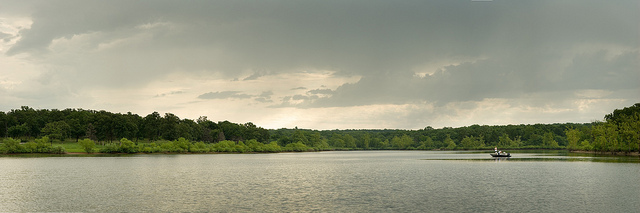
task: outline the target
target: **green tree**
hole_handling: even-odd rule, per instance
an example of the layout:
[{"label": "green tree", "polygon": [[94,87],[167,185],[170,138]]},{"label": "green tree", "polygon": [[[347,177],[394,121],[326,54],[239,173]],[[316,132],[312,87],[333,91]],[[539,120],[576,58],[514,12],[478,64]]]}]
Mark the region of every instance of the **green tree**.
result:
[{"label": "green tree", "polygon": [[320,150],[325,150],[329,149],[329,147],[328,140],[323,138],[322,137],[319,132],[315,132],[308,137],[311,147],[317,148]]},{"label": "green tree", "polygon": [[378,137],[374,137],[371,139],[370,146],[371,148],[375,148],[378,149],[383,148],[382,142],[383,143],[382,139]]},{"label": "green tree", "polygon": [[189,151],[191,144],[192,143],[188,140],[182,137],[180,137],[180,138],[172,142],[175,149],[180,152],[185,152]]},{"label": "green tree", "polygon": [[543,136],[542,136],[538,134],[534,133],[535,134],[531,134],[528,140],[525,141],[526,144],[524,145],[535,146],[544,146],[543,143]]},{"label": "green tree", "polygon": [[578,145],[580,138],[580,131],[576,129],[571,128],[564,131],[567,138],[568,144],[567,148],[570,150],[576,150],[578,149]]},{"label": "green tree", "polygon": [[154,112],[146,116],[142,119],[142,130],[144,137],[148,138],[150,140],[155,141],[153,140],[158,140],[161,135],[162,118],[159,113],[154,111]]},{"label": "green tree", "polygon": [[217,136],[216,141],[218,142],[223,141],[227,140],[226,139],[224,132],[221,130],[223,129],[217,129],[212,131],[212,135],[216,135]]},{"label": "green tree", "polygon": [[617,121],[618,132],[622,143],[621,148],[627,152],[636,151],[640,151],[640,113],[634,113],[630,115],[621,115],[618,123]]},{"label": "green tree", "polygon": [[450,135],[447,135],[444,141],[445,145],[446,145],[446,149],[451,150],[455,149],[457,145],[455,143],[451,138]]},{"label": "green tree", "polygon": [[593,126],[591,133],[592,133],[593,143],[593,147],[594,151],[615,151],[619,150],[619,135],[617,129],[617,125],[611,122],[605,122],[603,123],[599,123]]},{"label": "green tree", "polygon": [[466,136],[461,140],[460,145],[461,147],[466,148],[473,148],[475,142],[473,136],[469,137],[470,136]]},{"label": "green tree", "polygon": [[171,113],[165,113],[165,115],[162,121],[161,132],[162,138],[166,140],[174,140],[178,139],[180,135],[179,134],[178,128],[177,128],[180,122],[180,118],[177,116]]},{"label": "green tree", "polygon": [[3,141],[2,145],[0,147],[0,151],[5,154],[10,153],[20,153],[25,152],[25,148],[20,144],[20,140],[11,138],[5,138]]},{"label": "green tree", "polygon": [[396,136],[392,138],[391,143],[392,146],[397,149],[406,149],[410,147],[413,143],[413,139],[409,136],[405,134],[404,134],[400,137],[398,137]]},{"label": "green tree", "polygon": [[589,141],[590,140],[583,140],[580,145],[580,149],[584,150],[589,151],[593,150],[593,147]]},{"label": "green tree", "polygon": [[302,131],[300,130],[295,130],[295,131],[292,137],[293,142],[295,143],[299,142],[305,144],[305,145],[309,145],[309,141]]},{"label": "green tree", "polygon": [[345,141],[343,140],[343,136],[339,134],[335,133],[334,133],[329,141],[329,143],[332,147],[341,148],[345,147]]},{"label": "green tree", "polygon": [[222,133],[226,140],[241,141],[243,140],[243,136],[244,132],[242,131],[246,128],[244,126],[233,123],[230,122],[225,120],[225,121],[217,123],[220,128]]},{"label": "green tree", "polygon": [[499,137],[498,147],[511,147],[513,140],[509,138],[509,135],[505,133],[503,135]]},{"label": "green tree", "polygon": [[80,137],[81,137],[86,134],[86,130],[85,126],[83,126],[79,119],[71,119],[67,122],[70,128],[69,131],[69,135],[77,140],[75,141],[78,142]]},{"label": "green tree", "polygon": [[51,122],[46,124],[44,128],[42,128],[41,132],[51,139],[56,139],[62,141],[68,137],[71,128],[70,127],[65,121],[57,121],[55,122]]},{"label": "green tree", "polygon": [[6,114],[5,112],[0,111],[0,138],[8,137],[7,136],[8,132],[8,128],[9,118]]},{"label": "green tree", "polygon": [[345,134],[343,137],[344,145],[344,147],[349,148],[356,148],[355,138],[353,137],[349,134]]},{"label": "green tree", "polygon": [[554,134],[550,132],[548,132],[544,134],[543,139],[543,147],[550,148],[555,148],[559,147],[559,146],[557,142],[554,138]]},{"label": "green tree", "polygon": [[27,123],[21,123],[23,124],[11,126],[7,129],[8,135],[8,136],[13,137],[18,137],[23,136],[28,134],[29,130]]},{"label": "green tree", "polygon": [[96,131],[96,130],[92,123],[89,123],[87,126],[85,133],[85,137],[91,140],[97,140]]},{"label": "green tree", "polygon": [[522,143],[521,138],[522,137],[518,136],[516,138],[512,140],[511,147],[518,147],[522,146],[523,142]]},{"label": "green tree", "polygon": [[435,144],[432,138],[428,136],[427,135],[425,139],[424,137],[424,141],[421,141],[421,143],[419,147],[417,147],[418,149],[423,150],[433,149]]},{"label": "green tree", "polygon": [[292,143],[288,144],[283,148],[288,151],[294,151],[298,152],[307,151],[309,150],[309,147],[300,142],[295,142],[297,143]]},{"label": "green tree", "polygon": [[357,146],[360,148],[365,149],[369,149],[371,142],[371,137],[369,133],[365,133],[362,138],[363,139],[359,140]]},{"label": "green tree", "polygon": [[95,114],[94,126],[96,127],[96,136],[98,141],[107,141],[110,143],[114,140],[116,140],[115,136],[114,125],[114,117],[117,116],[112,113],[101,110]]},{"label": "green tree", "polygon": [[479,137],[475,137],[474,140],[474,148],[478,149],[484,147],[485,145],[484,137],[480,136]]},{"label": "green tree", "polygon": [[389,139],[385,139],[385,140],[381,142],[379,147],[382,149],[386,149],[390,148],[390,144]]},{"label": "green tree", "polygon": [[85,151],[85,152],[89,153],[93,153],[93,151],[95,147],[95,142],[90,139],[82,139],[77,142]]},{"label": "green tree", "polygon": [[126,153],[136,153],[137,151],[136,147],[134,142],[131,141],[126,138],[122,138],[120,141],[119,152]]},{"label": "green tree", "polygon": [[277,142],[272,142],[268,144],[264,147],[265,151],[272,152],[280,152],[282,149],[278,144]]},{"label": "green tree", "polygon": [[39,139],[35,139],[36,149],[37,152],[42,153],[50,152],[52,147],[51,146],[49,143],[50,143],[50,141],[49,137],[45,136],[44,136]]},{"label": "green tree", "polygon": [[640,114],[640,103],[637,103],[630,107],[626,107],[622,109],[615,109],[613,113],[605,115],[604,119],[608,122],[614,123],[623,122],[629,118],[630,117],[634,116],[634,114]]},{"label": "green tree", "polygon": [[215,130],[217,126],[218,125],[208,119],[207,116],[200,116],[197,120],[197,124],[200,126],[202,134],[200,140],[205,142],[208,143],[212,143],[214,140],[214,135],[212,131],[214,128]]}]

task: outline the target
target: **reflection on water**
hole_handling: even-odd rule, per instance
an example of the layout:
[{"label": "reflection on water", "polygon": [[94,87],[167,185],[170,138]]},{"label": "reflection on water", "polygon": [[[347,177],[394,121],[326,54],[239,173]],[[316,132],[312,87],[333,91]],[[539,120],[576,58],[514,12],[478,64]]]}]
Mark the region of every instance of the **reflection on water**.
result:
[{"label": "reflection on water", "polygon": [[575,162],[595,162],[618,163],[640,163],[640,156],[634,156],[609,155],[597,154],[575,153],[559,150],[554,150],[543,152],[537,152],[530,150],[525,150],[523,151],[513,152],[512,157],[492,157],[485,152],[474,151],[460,152],[455,152],[456,155],[451,155],[444,158],[427,158],[423,160],[455,160],[478,161],[493,161],[497,162],[508,161],[552,161]]},{"label": "reflection on water", "polygon": [[510,159],[510,157],[495,157],[492,159],[496,162],[506,161]]},{"label": "reflection on water", "polygon": [[453,160],[476,161],[485,161],[504,162],[508,161],[515,162],[525,162],[527,161],[532,162],[537,161],[541,162],[546,161],[551,161],[572,162],[592,162],[615,163],[640,163],[640,159],[635,157],[626,157],[620,158],[616,157],[612,158],[602,158],[580,157],[573,157],[569,158],[565,157],[556,157],[534,158],[512,158],[500,157],[498,158],[469,159],[424,159],[427,160]]},{"label": "reflection on water", "polygon": [[[45,211],[156,212],[186,212],[203,211],[226,212],[294,212],[300,211],[339,212],[432,212],[436,211],[457,212],[486,212],[490,211],[537,212],[549,211],[572,212],[633,212],[640,208],[640,187],[637,183],[640,165],[624,158],[607,158],[539,153],[514,153],[514,158],[494,159],[488,153],[468,152],[400,151],[352,151],[346,152],[284,153],[272,154],[172,155],[132,155],[112,157],[43,157],[33,158],[1,157],[0,163],[0,211],[19,212]],[[619,161],[624,163],[591,163],[596,162],[618,162],[611,159],[626,159]]]}]

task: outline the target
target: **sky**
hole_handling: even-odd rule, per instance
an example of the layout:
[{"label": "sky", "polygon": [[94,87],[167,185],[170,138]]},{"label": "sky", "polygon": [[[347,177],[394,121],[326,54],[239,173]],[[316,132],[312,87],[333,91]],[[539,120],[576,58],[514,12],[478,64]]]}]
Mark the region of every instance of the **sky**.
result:
[{"label": "sky", "polygon": [[615,109],[631,106],[640,101],[640,0],[523,1],[325,0],[321,1],[271,0],[252,1],[234,0],[206,1],[94,0],[18,1],[0,0],[0,110],[5,112],[25,106],[40,109],[80,108],[124,113],[130,112],[145,116],[155,111],[192,119],[204,116],[213,121],[250,122],[266,128],[345,129],[414,129],[468,126],[549,123],[582,123],[600,120]]}]

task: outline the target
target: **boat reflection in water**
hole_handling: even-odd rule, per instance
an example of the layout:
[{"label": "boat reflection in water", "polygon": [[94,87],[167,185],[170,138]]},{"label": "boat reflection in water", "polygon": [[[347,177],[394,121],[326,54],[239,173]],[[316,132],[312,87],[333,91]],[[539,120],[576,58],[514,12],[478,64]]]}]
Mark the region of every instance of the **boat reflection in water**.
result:
[{"label": "boat reflection in water", "polygon": [[495,162],[508,161],[510,157],[494,157],[494,160]]}]

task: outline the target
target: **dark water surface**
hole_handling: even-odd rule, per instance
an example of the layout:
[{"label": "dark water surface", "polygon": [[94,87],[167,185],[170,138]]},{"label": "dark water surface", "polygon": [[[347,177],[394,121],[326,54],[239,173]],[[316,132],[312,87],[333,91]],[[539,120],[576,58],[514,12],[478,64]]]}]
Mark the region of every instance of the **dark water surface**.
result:
[{"label": "dark water surface", "polygon": [[85,212],[378,212],[549,212],[637,212],[640,207],[640,164],[637,157],[600,157],[573,155],[558,153],[515,153],[511,159],[492,159],[487,153],[471,152],[397,151],[351,151],[347,152],[333,152],[254,154],[162,155],[136,155],[113,157],[42,157],[34,158],[0,157],[0,212],[80,211]]}]

